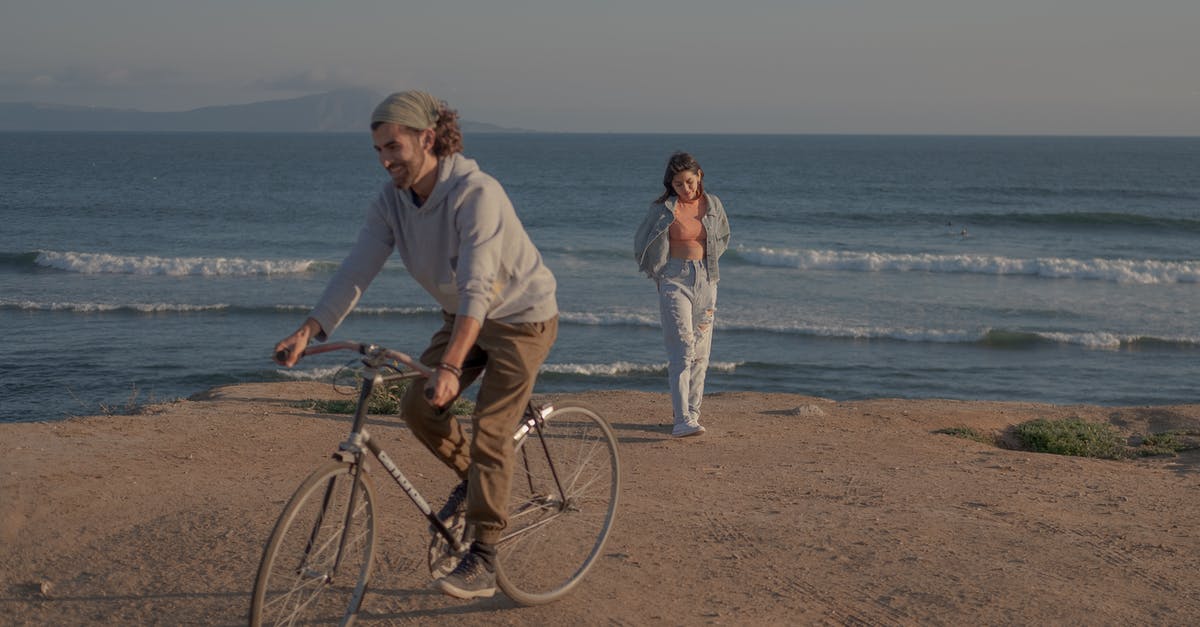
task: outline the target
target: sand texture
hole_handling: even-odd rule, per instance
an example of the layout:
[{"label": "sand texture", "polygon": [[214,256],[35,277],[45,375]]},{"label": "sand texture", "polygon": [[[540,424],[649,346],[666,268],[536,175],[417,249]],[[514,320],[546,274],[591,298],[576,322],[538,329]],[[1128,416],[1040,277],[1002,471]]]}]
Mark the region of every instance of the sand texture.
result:
[{"label": "sand texture", "polygon": [[[375,576],[359,624],[548,625],[733,625],[1200,624],[1200,454],[1110,461],[1021,452],[933,432],[962,425],[998,435],[1024,420],[1073,416],[1112,423],[1128,434],[1200,428],[1200,406],[1122,408],[989,402],[882,400],[842,402],[785,394],[722,393],[711,396],[705,406],[706,436],[679,440],[669,438],[667,394],[599,390],[572,396],[608,416],[621,442],[623,488],[618,519],[603,556],[579,590],[561,602],[534,608],[517,607],[502,595],[478,602],[459,602],[431,592],[425,562],[426,531],[411,505],[385,475],[375,474],[381,497],[381,544]],[[348,431],[348,417],[314,413],[294,401],[332,395],[327,384],[287,383],[231,385],[188,400],[147,407],[140,414],[0,425],[0,625],[243,625],[260,550],[285,500],[308,472],[328,456]],[[371,431],[429,500],[441,502],[453,477],[414,442],[400,420],[387,416],[375,420]]]}]

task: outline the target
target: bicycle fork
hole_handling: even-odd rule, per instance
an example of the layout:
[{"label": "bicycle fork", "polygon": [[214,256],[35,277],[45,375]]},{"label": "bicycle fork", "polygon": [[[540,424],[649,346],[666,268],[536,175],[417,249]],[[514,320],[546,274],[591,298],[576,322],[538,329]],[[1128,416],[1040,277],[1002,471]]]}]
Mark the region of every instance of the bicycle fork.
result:
[{"label": "bicycle fork", "polygon": [[[365,378],[361,389],[354,422],[348,440],[339,445],[339,450],[332,456],[340,461],[349,463],[351,467],[351,480],[349,501],[332,570],[325,576],[330,584],[339,570],[345,551],[346,545],[358,504],[359,488],[363,479],[363,450],[361,444],[369,441],[369,437],[363,428],[367,413],[368,401],[375,383],[379,380],[379,373],[376,369],[370,376]],[[336,484],[337,478],[330,478],[317,524],[305,553],[307,556],[316,537]]]}]

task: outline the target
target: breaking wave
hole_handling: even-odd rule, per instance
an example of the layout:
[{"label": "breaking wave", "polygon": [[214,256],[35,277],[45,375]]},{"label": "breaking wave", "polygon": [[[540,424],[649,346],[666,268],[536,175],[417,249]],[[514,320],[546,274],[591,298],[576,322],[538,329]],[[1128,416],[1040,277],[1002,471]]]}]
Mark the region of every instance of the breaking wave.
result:
[{"label": "breaking wave", "polygon": [[1041,258],[1026,259],[998,256],[959,254],[907,254],[821,250],[791,250],[760,247],[737,249],[736,255],[744,261],[755,265],[812,270],[860,272],[912,272],[1025,276],[1056,279],[1092,280],[1139,284],[1200,283],[1200,261],[1160,261],[1156,260]]},{"label": "breaking wave", "polygon": [[[32,263],[39,267],[84,274],[115,274],[181,276],[234,276],[291,275],[328,270],[336,264],[311,260],[262,260],[216,257],[173,257],[117,255],[104,253],[92,253],[41,251],[32,256]],[[18,254],[8,258],[20,260],[29,258]]]}]

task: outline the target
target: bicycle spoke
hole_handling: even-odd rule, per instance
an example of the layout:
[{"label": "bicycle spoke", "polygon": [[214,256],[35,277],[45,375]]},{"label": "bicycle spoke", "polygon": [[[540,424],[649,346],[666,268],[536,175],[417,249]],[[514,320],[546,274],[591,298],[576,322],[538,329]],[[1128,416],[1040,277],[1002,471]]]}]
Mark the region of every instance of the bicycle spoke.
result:
[{"label": "bicycle spoke", "polygon": [[520,604],[548,603],[570,591],[594,562],[607,536],[615,510],[619,484],[619,473],[615,437],[600,417],[585,407],[568,405],[557,408],[547,417],[542,429],[531,432],[522,446],[516,464],[510,505],[509,526],[499,545],[498,580],[505,592]]},{"label": "bicycle spoke", "polygon": [[[252,601],[251,624],[288,625],[316,620],[340,620],[345,623],[356,614],[364,594],[372,563],[375,525],[373,489],[365,476],[355,479],[353,465],[334,462],[316,472],[299,488],[286,507],[265,550]],[[356,492],[354,512],[347,513],[352,491]]]}]

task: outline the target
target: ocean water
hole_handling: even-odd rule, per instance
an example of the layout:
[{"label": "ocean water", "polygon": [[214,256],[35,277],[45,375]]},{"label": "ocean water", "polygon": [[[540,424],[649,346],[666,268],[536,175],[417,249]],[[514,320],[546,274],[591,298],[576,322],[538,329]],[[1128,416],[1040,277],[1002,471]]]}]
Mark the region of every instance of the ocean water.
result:
[{"label": "ocean water", "polygon": [[[502,182],[559,283],[560,337],[538,381],[540,392],[598,389],[665,390],[665,360],[653,283],[636,273],[631,234],[660,188],[664,161],[674,149],[691,151],[706,168],[706,187],[724,200],[733,230],[732,247],[724,258],[708,391],[783,391],[843,400],[880,397],[1020,400],[1115,405],[1197,402],[1200,391],[1200,138],[1148,138],[479,134],[466,136],[466,153]],[[0,141],[0,421],[51,420],[179,398],[227,383],[327,377],[350,356],[324,356],[286,372],[268,359],[273,344],[299,324],[354,239],[367,206],[385,179],[365,134],[6,133]],[[439,322],[436,308],[394,260],[333,339],[357,339],[418,354]]]}]

